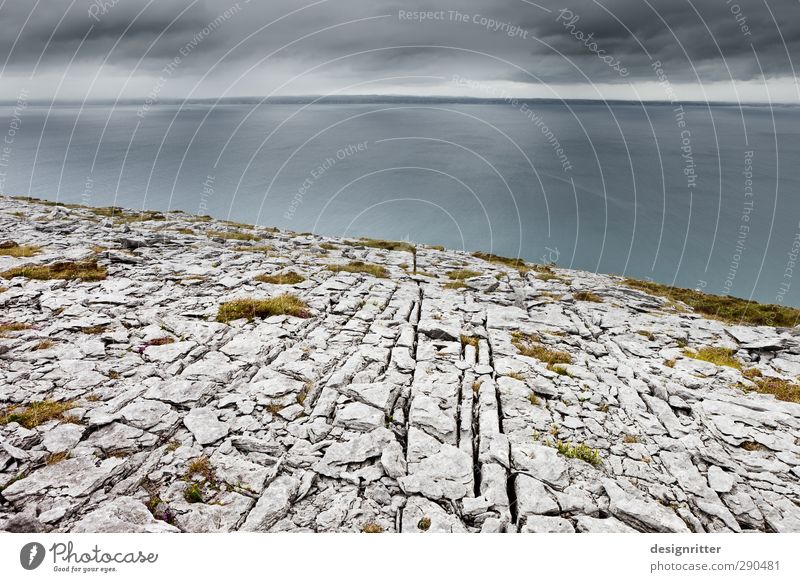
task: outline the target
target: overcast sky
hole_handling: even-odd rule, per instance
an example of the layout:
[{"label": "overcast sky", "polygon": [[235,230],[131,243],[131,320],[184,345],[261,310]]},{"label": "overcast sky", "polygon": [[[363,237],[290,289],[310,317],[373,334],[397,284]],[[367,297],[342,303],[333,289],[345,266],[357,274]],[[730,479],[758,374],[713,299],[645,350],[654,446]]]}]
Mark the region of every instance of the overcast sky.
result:
[{"label": "overcast sky", "polygon": [[[514,0],[239,0],[0,0],[0,98],[14,101],[22,91],[30,100],[81,99],[203,98],[268,95],[367,94],[462,95],[480,97],[633,98],[656,99],[800,102],[800,92],[793,69],[800,69],[800,2],[796,0],[683,0],[570,0],[566,2]],[[422,22],[408,12],[435,11]]]}]

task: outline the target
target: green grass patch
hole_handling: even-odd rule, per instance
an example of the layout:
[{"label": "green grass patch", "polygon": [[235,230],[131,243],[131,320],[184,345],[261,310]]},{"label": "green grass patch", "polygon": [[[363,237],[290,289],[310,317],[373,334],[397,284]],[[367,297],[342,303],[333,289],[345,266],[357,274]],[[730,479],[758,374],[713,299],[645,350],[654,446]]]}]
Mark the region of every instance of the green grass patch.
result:
[{"label": "green grass patch", "polygon": [[15,422],[28,429],[31,429],[52,420],[57,420],[69,422],[74,420],[64,414],[69,410],[75,407],[74,402],[69,401],[59,402],[48,400],[43,401],[37,401],[25,406],[12,405],[4,411],[0,413],[0,425],[4,425]]},{"label": "green grass patch", "polygon": [[533,269],[533,265],[528,264],[523,260],[519,258],[509,258],[494,254],[482,252],[474,252],[471,256],[493,263],[513,268],[523,273],[527,272]]},{"label": "green grass patch", "polygon": [[461,281],[471,278],[480,276],[481,273],[473,270],[465,269],[460,269],[448,272],[447,276],[452,280]]},{"label": "green grass patch", "polygon": [[354,273],[361,273],[380,278],[389,278],[389,272],[384,266],[367,263],[360,261],[352,261],[343,265],[340,264],[328,265],[327,269],[335,273],[345,272]]},{"label": "green grass patch", "polygon": [[761,394],[770,394],[779,400],[789,402],[800,403],[800,385],[790,381],[778,378],[758,376],[750,374],[750,379],[755,384],[754,388],[745,387],[745,391],[754,391]]},{"label": "green grass patch", "polygon": [[702,347],[696,350],[684,350],[683,355],[687,357],[711,363],[720,366],[725,366],[741,370],[742,364],[739,360],[734,357],[735,350],[718,347]]},{"label": "green grass patch", "polygon": [[271,275],[261,275],[256,277],[255,280],[264,283],[282,285],[294,285],[302,282],[306,280],[303,276],[289,270],[288,272]]},{"label": "green grass patch", "polygon": [[26,258],[34,256],[41,252],[41,247],[33,245],[20,245],[13,241],[8,241],[0,244],[0,256],[8,256],[18,258]]},{"label": "green grass patch", "polygon": [[287,315],[300,318],[307,318],[311,316],[308,305],[296,296],[289,294],[284,294],[268,299],[255,299],[251,298],[239,299],[224,303],[218,308],[217,321],[226,322],[238,319],[245,319],[252,320],[256,318],[265,318],[278,315]]},{"label": "green grass patch", "polygon": [[354,246],[363,246],[392,251],[405,251],[416,255],[416,246],[411,243],[403,241],[393,241],[361,237],[357,243],[350,243]]},{"label": "green grass patch", "polygon": [[565,443],[558,439],[552,446],[557,449],[558,453],[568,458],[578,459],[594,466],[598,466],[603,463],[598,451],[582,443],[573,446],[570,442]]},{"label": "green grass patch", "polygon": [[572,357],[567,352],[551,349],[538,341],[538,337],[520,333],[515,331],[512,335],[512,345],[518,349],[521,355],[537,359],[545,363],[550,367],[559,364],[572,364]]},{"label": "green grass patch", "polygon": [[98,266],[96,260],[85,260],[83,261],[68,261],[58,262],[42,265],[26,265],[14,268],[0,273],[0,277],[11,279],[15,277],[22,277],[39,280],[79,280],[87,282],[104,280],[107,276],[106,269]]},{"label": "green grass patch", "polygon": [[693,290],[668,286],[652,282],[627,278],[623,283],[629,287],[672,300],[682,302],[701,314],[730,323],[749,325],[759,325],[781,327],[793,327],[800,322],[800,309],[771,304],[763,304],[752,301],[729,296],[712,295]]}]

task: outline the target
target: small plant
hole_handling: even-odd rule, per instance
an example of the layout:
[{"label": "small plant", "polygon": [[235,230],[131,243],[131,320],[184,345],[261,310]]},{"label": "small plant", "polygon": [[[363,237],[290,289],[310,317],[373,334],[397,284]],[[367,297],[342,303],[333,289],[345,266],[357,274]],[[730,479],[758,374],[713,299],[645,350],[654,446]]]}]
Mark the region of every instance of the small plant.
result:
[{"label": "small plant", "polygon": [[462,281],[470,278],[477,277],[481,275],[481,273],[473,270],[465,269],[461,269],[457,270],[454,270],[447,273],[448,278],[452,280]]},{"label": "small plant", "polygon": [[550,363],[546,365],[547,370],[548,370],[562,376],[566,376],[571,377],[571,375],[566,366],[562,364],[556,364]]},{"label": "small plant", "polygon": [[31,429],[52,420],[67,421],[75,420],[70,417],[67,417],[65,413],[76,406],[73,401],[58,402],[49,400],[43,401],[37,401],[21,408],[17,405],[13,405],[0,414],[0,425],[4,425],[15,422],[28,429]]},{"label": "small plant", "polygon": [[302,406],[304,405],[309,393],[313,387],[313,382],[306,382],[301,390],[296,397],[296,402]]},{"label": "small plant", "polygon": [[455,280],[457,281],[451,281],[443,284],[442,287],[445,289],[457,290],[460,289],[470,289],[471,287],[462,281]]},{"label": "small plant", "polygon": [[234,250],[240,252],[251,252],[268,253],[274,250],[274,247],[270,245],[255,245],[251,246],[238,246],[234,247]]},{"label": "small plant", "polygon": [[324,250],[331,251],[336,250],[340,248],[339,246],[328,242],[324,242],[319,244],[320,245],[318,246]]},{"label": "small plant", "polygon": [[284,294],[270,299],[239,299],[224,303],[218,308],[217,321],[225,323],[237,319],[245,319],[252,320],[256,318],[265,318],[278,315],[288,315],[300,318],[307,318],[311,316],[308,305],[297,297],[290,294]]},{"label": "small plant", "polygon": [[368,522],[363,525],[361,529],[362,533],[384,533],[384,528],[380,524],[373,522]]},{"label": "small plant", "polygon": [[640,330],[636,332],[636,333],[646,338],[650,341],[654,341],[655,340],[655,336],[651,331],[645,330]]},{"label": "small plant", "polygon": [[761,451],[765,451],[768,449],[761,444],[754,441],[745,441],[740,444],[741,448],[750,452]]},{"label": "small plant", "polygon": [[192,503],[203,503],[204,499],[202,485],[196,482],[192,482],[187,484],[184,490],[184,497],[187,502]]},{"label": "small plant", "polygon": [[211,482],[215,481],[213,470],[209,458],[205,456],[201,456],[192,460],[187,467],[187,470],[184,476],[187,479],[191,479],[197,476],[201,477],[207,481]]},{"label": "small plant", "polygon": [[287,271],[289,272],[272,275],[260,275],[255,278],[256,281],[270,284],[283,285],[294,285],[305,281],[305,277],[292,271]]},{"label": "small plant", "polygon": [[147,346],[161,346],[170,344],[175,343],[175,338],[168,336],[158,338],[154,339],[147,342]]},{"label": "small plant", "polygon": [[186,235],[191,235],[196,234],[194,230],[190,228],[180,228],[175,231],[179,233],[179,234]]},{"label": "small plant", "polygon": [[274,403],[266,406],[266,410],[271,413],[271,414],[276,415],[282,411],[284,407],[280,404]]},{"label": "small plant", "polygon": [[98,266],[96,260],[77,261],[73,262],[69,261],[58,262],[42,265],[26,265],[10,269],[0,274],[0,276],[9,279],[16,277],[21,277],[38,280],[80,280],[86,282],[90,282],[104,280],[107,275],[106,269]]},{"label": "small plant", "polygon": [[389,278],[389,271],[384,266],[362,262],[364,261],[352,261],[347,264],[342,265],[340,264],[330,265],[326,266],[328,270],[335,273],[345,272],[354,273],[361,273],[370,275],[379,278]]},{"label": "small plant", "polygon": [[576,300],[581,301],[591,302],[598,303],[602,303],[603,299],[595,293],[587,291],[581,291],[573,294],[573,296]]},{"label": "small plant", "polygon": [[531,404],[535,406],[537,406],[541,404],[540,400],[537,395],[533,392],[531,392],[528,398]]},{"label": "small plant", "polygon": [[0,256],[7,256],[19,258],[28,258],[40,253],[42,248],[34,245],[20,245],[13,241],[7,241],[0,244]]},{"label": "small plant", "polygon": [[641,442],[640,437],[636,435],[630,434],[626,434],[623,438],[623,443],[628,444],[636,444]]},{"label": "small plant", "polygon": [[97,325],[95,326],[85,327],[81,328],[81,332],[88,335],[98,335],[104,333],[108,329],[108,325]]},{"label": "small plant", "polygon": [[33,349],[35,351],[46,350],[51,348],[56,344],[53,341],[48,339],[49,340],[44,340],[38,343]]},{"label": "small plant", "polygon": [[482,384],[482,381],[474,381],[472,384],[472,388],[473,392],[477,394],[479,391]]},{"label": "small plant", "polygon": [[730,367],[741,370],[743,364],[734,357],[735,350],[717,347],[702,347],[696,350],[686,350],[683,352],[684,356],[699,360],[704,361],[720,366]]},{"label": "small plant", "polygon": [[428,516],[423,516],[419,521],[417,525],[418,529],[424,532],[429,530],[431,526],[431,520]]},{"label": "small plant", "polygon": [[665,360],[664,363],[665,366],[673,369],[677,361],[675,358],[673,358],[671,359]]},{"label": "small plant", "polygon": [[565,443],[559,440],[553,445],[559,453],[567,458],[572,458],[581,460],[594,466],[598,466],[603,462],[597,450],[593,449],[582,443],[574,446],[570,443]]},{"label": "small plant", "polygon": [[466,347],[468,345],[472,345],[477,351],[479,344],[479,338],[476,336],[470,336],[462,334],[460,336],[460,340],[462,348]]}]

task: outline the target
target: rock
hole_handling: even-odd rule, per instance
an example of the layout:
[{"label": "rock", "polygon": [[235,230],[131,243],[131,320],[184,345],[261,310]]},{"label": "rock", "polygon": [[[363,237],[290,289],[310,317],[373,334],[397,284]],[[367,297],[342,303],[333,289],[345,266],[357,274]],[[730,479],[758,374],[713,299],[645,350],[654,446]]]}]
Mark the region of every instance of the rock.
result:
[{"label": "rock", "polygon": [[457,516],[446,512],[438,505],[422,497],[413,496],[408,499],[405,507],[402,511],[403,515],[403,533],[463,533],[467,530]]},{"label": "rock", "polygon": [[525,524],[520,531],[522,533],[575,533],[573,526],[568,520],[558,517],[532,516],[527,518]]},{"label": "rock", "polygon": [[337,479],[348,464],[361,463],[369,459],[381,456],[385,447],[395,441],[394,435],[386,428],[377,428],[371,432],[353,437],[346,441],[332,444],[328,447],[321,461],[314,466],[313,470],[323,475]]},{"label": "rock", "polygon": [[179,529],[163,521],[156,520],[143,503],[131,497],[119,497],[103,504],[97,509],[87,514],[70,529],[71,533],[179,533]]},{"label": "rock", "polygon": [[518,515],[522,516],[535,515],[557,515],[559,512],[559,507],[552,495],[547,490],[543,483],[525,474],[518,474],[514,483],[517,500],[517,507]]},{"label": "rock", "polygon": [[729,473],[727,473],[715,465],[709,466],[707,478],[710,488],[719,493],[727,493],[731,491],[735,482],[735,476]]},{"label": "rock", "polygon": [[407,474],[407,466],[402,447],[399,442],[393,441],[385,446],[381,454],[381,464],[388,476],[395,479],[399,479]]},{"label": "rock", "polygon": [[46,433],[41,442],[50,453],[58,453],[68,451],[74,448],[80,441],[85,431],[85,426],[69,423],[59,425]]},{"label": "rock", "polygon": [[229,426],[219,421],[217,412],[210,408],[193,408],[183,419],[184,424],[191,432],[199,444],[206,445],[213,443],[225,437],[229,432]]},{"label": "rock", "polygon": [[292,501],[299,489],[300,481],[288,475],[281,475],[270,484],[260,497],[240,529],[244,531],[253,532],[257,531],[266,532],[287,514],[291,506]]},{"label": "rock", "polygon": [[343,426],[350,429],[360,431],[371,431],[384,425],[385,423],[385,416],[382,410],[376,408],[359,402],[354,402],[344,406],[341,410],[338,411],[334,419],[334,426]]},{"label": "rock", "polygon": [[689,533],[689,529],[683,521],[672,511],[658,503],[645,501],[638,496],[625,491],[611,479],[603,479],[602,484],[609,498],[609,511],[621,521],[640,531],[668,533],[670,532]]},{"label": "rock", "polygon": [[630,527],[624,523],[612,517],[602,519],[583,515],[576,517],[576,527],[578,532],[585,533],[636,533],[636,530]]},{"label": "rock", "polygon": [[112,457],[99,462],[86,457],[78,457],[42,467],[28,476],[11,484],[3,490],[3,496],[14,504],[26,498],[48,492],[62,496],[75,498],[89,495],[114,476],[119,474],[125,464],[125,460]]},{"label": "rock", "polygon": [[455,500],[466,496],[473,486],[472,460],[465,452],[451,445],[444,444],[438,452],[432,456],[424,459],[414,467],[409,466],[409,475],[402,477],[398,480],[401,488],[408,494],[419,493],[431,499],[444,499]]}]

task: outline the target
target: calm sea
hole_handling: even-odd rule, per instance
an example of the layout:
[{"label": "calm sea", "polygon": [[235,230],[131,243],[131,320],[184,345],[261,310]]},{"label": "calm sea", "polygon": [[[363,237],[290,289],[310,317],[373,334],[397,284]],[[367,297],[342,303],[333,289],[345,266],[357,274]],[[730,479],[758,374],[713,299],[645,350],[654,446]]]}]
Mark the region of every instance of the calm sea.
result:
[{"label": "calm sea", "polygon": [[226,104],[156,105],[145,111],[136,106],[0,106],[0,132],[6,144],[0,159],[0,191],[74,203],[168,210],[173,209],[333,236],[365,236],[412,241],[555,262],[560,266],[622,274],[764,301],[800,305],[800,268],[793,265],[800,243],[800,107],[615,104],[372,102],[324,104]]}]

